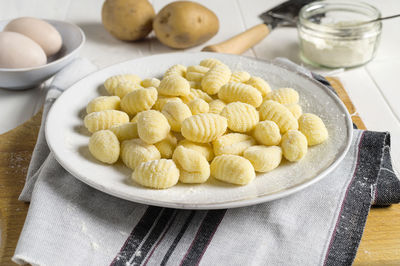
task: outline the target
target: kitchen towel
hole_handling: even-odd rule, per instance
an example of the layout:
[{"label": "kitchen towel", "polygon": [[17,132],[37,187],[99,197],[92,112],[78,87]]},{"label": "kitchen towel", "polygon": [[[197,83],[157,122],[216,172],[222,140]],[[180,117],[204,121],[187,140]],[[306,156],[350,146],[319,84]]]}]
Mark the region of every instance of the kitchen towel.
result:
[{"label": "kitchen towel", "polygon": [[[13,259],[18,264],[29,263],[35,265],[242,265],[350,265],[354,259],[371,204],[386,205],[400,201],[400,183],[391,166],[389,133],[355,130],[351,147],[343,162],[331,173],[321,181],[297,193],[281,199],[253,206],[233,209],[201,211],[172,209],[144,205],[123,200],[103,193],[82,183],[62,168],[48,149],[41,129],[30,166],[25,187],[20,200],[31,201],[29,211]],[[58,74],[48,94],[44,109],[42,128],[48,111],[54,100],[67,86],[61,81],[66,78],[70,82],[94,70],[87,60],[79,59]],[[274,62],[288,68],[296,68],[311,76],[308,71],[286,60],[281,59]],[[328,85],[320,76],[313,76]]]}]

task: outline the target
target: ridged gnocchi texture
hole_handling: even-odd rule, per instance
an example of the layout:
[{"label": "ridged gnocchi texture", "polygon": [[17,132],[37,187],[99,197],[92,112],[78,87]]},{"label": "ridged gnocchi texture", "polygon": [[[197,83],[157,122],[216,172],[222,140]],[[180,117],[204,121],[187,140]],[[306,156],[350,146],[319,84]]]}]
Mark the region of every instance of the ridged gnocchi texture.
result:
[{"label": "ridged gnocchi texture", "polygon": [[130,140],[126,140],[121,143],[121,158],[125,165],[129,168],[134,169],[144,162],[155,160],[157,160],[161,158],[160,152],[158,150],[154,145],[148,144],[144,142],[140,139],[132,139]]},{"label": "ridged gnocchi texture", "polygon": [[190,85],[188,81],[184,78],[180,76],[176,75],[169,75],[171,76],[164,77],[161,81],[159,87],[157,88],[159,93],[160,94],[166,96],[185,96],[189,94],[190,92]]},{"label": "ridged gnocchi texture", "polygon": [[197,151],[203,155],[206,159],[207,161],[211,161],[214,157],[213,147],[212,146],[210,143],[197,143],[190,141],[186,139],[182,139],[178,144],[178,146],[183,146],[189,149],[191,149]]},{"label": "ridged gnocchi texture", "polygon": [[245,150],[251,146],[255,145],[256,143],[254,139],[252,137],[245,134],[235,133],[230,133],[220,137],[212,142],[214,153],[216,156],[224,154],[241,155],[242,155]]},{"label": "ridged gnocchi texture", "polygon": [[110,128],[110,129],[117,137],[120,142],[130,139],[138,138],[138,136],[137,123],[133,123],[131,122],[129,123],[124,124],[120,125],[117,125]]},{"label": "ridged gnocchi texture", "polygon": [[212,113],[216,114],[220,114],[226,105],[224,102],[218,99],[214,100],[209,103],[209,112]]},{"label": "ridged gnocchi texture", "polygon": [[199,65],[204,67],[211,68],[218,65],[223,65],[223,64],[220,60],[213,58],[207,58],[209,59],[205,59],[201,61]]},{"label": "ridged gnocchi texture", "polygon": [[201,81],[205,74],[196,72],[188,72],[187,71],[186,78],[188,81],[201,82]]},{"label": "ridged gnocchi texture", "polygon": [[94,133],[90,138],[88,147],[91,154],[98,160],[105,163],[111,164],[115,163],[118,159],[120,154],[120,144],[117,138],[114,133],[109,130],[101,130]]},{"label": "ridged gnocchi texture", "polygon": [[249,85],[241,83],[230,82],[222,86],[219,91],[218,94],[219,99],[223,100],[224,102],[229,103],[238,101],[249,104],[255,107],[260,106],[263,100],[260,92],[255,88]]},{"label": "ridged gnocchi texture", "polygon": [[170,126],[167,119],[165,117],[161,112],[153,110],[147,110],[149,111],[144,111],[140,113],[137,124],[139,137],[145,142],[149,144],[153,144],[158,142],[166,138],[170,130]]},{"label": "ridged gnocchi texture", "polygon": [[288,161],[295,162],[300,160],[306,155],[307,151],[307,139],[300,131],[294,130],[288,130],[282,137],[281,146],[283,154],[283,155]]},{"label": "ridged gnocchi texture", "polygon": [[139,85],[141,84],[129,82],[122,82],[117,85],[114,90],[113,95],[115,95],[121,98],[121,99],[125,97],[128,94],[134,91],[142,88],[143,87]]},{"label": "ridged gnocchi texture", "polygon": [[228,82],[231,76],[231,71],[228,66],[227,66],[223,64],[221,65],[217,65],[213,67],[206,73],[202,79],[201,84],[202,90],[211,95],[218,93],[218,92],[222,86]]},{"label": "ridged gnocchi texture", "polygon": [[173,161],[169,159],[161,159],[148,162],[142,163],[138,166],[132,174],[132,180],[143,186],[152,188],[157,189],[165,189],[173,186],[178,183],[179,177],[179,170]]},{"label": "ridged gnocchi texture", "polygon": [[244,83],[249,80],[251,76],[250,75],[248,72],[244,71],[236,71],[232,73],[231,77],[229,82],[240,82]]},{"label": "ridged gnocchi texture", "polygon": [[177,139],[173,134],[169,133],[166,138],[154,144],[160,153],[162,158],[166,158],[168,159],[172,158],[173,153],[175,149],[177,146]]},{"label": "ridged gnocchi texture", "polygon": [[281,137],[280,130],[278,126],[275,122],[267,120],[259,122],[256,126],[253,132],[253,134],[254,138],[261,144],[267,145],[268,146],[277,145],[281,142]]},{"label": "ridged gnocchi texture", "polygon": [[227,119],[219,115],[208,113],[191,116],[185,119],[182,124],[181,131],[182,135],[187,139],[194,142],[203,143],[211,142],[219,137],[224,134],[227,128]]},{"label": "ridged gnocchi texture", "polygon": [[209,178],[210,174],[210,166],[208,162],[204,156],[200,152],[190,149],[183,147],[185,146],[180,146],[175,149],[173,156],[173,160],[178,168],[180,172],[179,181],[183,183],[204,183]]},{"label": "ridged gnocchi texture", "polygon": [[257,110],[251,105],[245,103],[239,102],[234,102],[225,106],[223,110],[221,111],[220,115],[227,118],[228,128],[233,131],[242,133],[250,131],[254,128],[259,121],[259,114]]},{"label": "ridged gnocchi texture", "polygon": [[101,111],[106,110],[120,110],[120,106],[121,102],[120,98],[117,96],[101,96],[96,98],[89,102],[86,108],[86,111],[89,115],[89,113]]},{"label": "ridged gnocchi texture", "polygon": [[299,95],[297,91],[291,88],[282,88],[274,90],[267,94],[266,99],[276,101],[282,104],[297,104],[299,100]]},{"label": "ridged gnocchi texture", "polygon": [[328,132],[326,127],[321,118],[317,116],[314,114],[308,113],[304,113],[306,114],[301,115],[298,121],[299,125],[299,131],[305,135],[307,139],[309,147],[310,146],[317,145],[323,143],[328,137]]},{"label": "ridged gnocchi texture", "polygon": [[198,98],[202,99],[208,103],[214,100],[206,93],[199,89],[195,89],[191,88],[190,91],[190,93],[186,96],[182,96],[181,98],[184,103],[186,103],[186,104],[195,99]]},{"label": "ridged gnocchi texture", "polygon": [[192,115],[196,115],[202,113],[208,113],[209,111],[209,106],[207,102],[202,99],[198,98],[196,98],[188,103],[187,105],[191,111]]},{"label": "ridged gnocchi texture", "polygon": [[177,97],[171,97],[163,96],[159,95],[158,98],[152,108],[152,109],[160,111],[162,111],[163,108],[166,103],[171,102],[182,102],[181,98]]},{"label": "ridged gnocchi texture", "polygon": [[108,129],[115,125],[117,125],[124,124],[129,122],[129,116],[125,113],[121,111],[113,110],[103,110],[105,111],[93,112],[85,116],[84,120],[84,124],[87,129],[92,133],[97,131],[100,130]]},{"label": "ridged gnocchi texture", "polygon": [[157,88],[159,85],[160,84],[160,80],[156,78],[148,78],[150,79],[145,79],[140,82],[142,83],[140,83],[142,87],[146,88],[151,87]]},{"label": "ridged gnocchi texture", "polygon": [[253,76],[246,82],[245,83],[255,88],[261,93],[262,97],[266,96],[271,90],[271,88],[269,84],[263,79],[259,77]]},{"label": "ridged gnocchi texture", "polygon": [[285,105],[285,106],[293,115],[296,119],[299,119],[300,117],[303,113],[301,106],[298,104],[288,104],[290,105]]},{"label": "ridged gnocchi texture", "polygon": [[210,166],[211,174],[215,179],[229,183],[240,185],[245,185],[251,182],[255,177],[255,173],[254,168],[250,162],[250,161],[240,156],[234,155],[227,155],[223,154],[225,155],[216,156],[213,160]]},{"label": "ridged gnocchi texture", "polygon": [[122,75],[117,75],[109,77],[104,83],[104,86],[105,88],[109,94],[114,95],[114,91],[117,86],[121,83],[126,82],[135,84],[140,83],[141,79],[137,75],[131,74],[120,74]]},{"label": "ridged gnocchi texture", "polygon": [[149,88],[136,90],[128,94],[122,99],[121,104],[121,109],[130,115],[134,115],[139,112],[151,109],[151,108],[155,103],[156,102],[158,93],[156,88],[152,87]]},{"label": "ridged gnocchi texture", "polygon": [[259,109],[260,119],[261,121],[266,120],[271,120],[277,124],[282,134],[292,129],[297,130],[298,128],[298,121],[288,109],[283,105],[275,101],[269,100],[265,100]]},{"label": "ridged gnocchi texture", "polygon": [[187,70],[188,74],[190,72],[200,73],[205,74],[207,71],[208,73],[209,67],[207,67],[199,65],[193,65],[188,67],[187,66]]},{"label": "ridged gnocchi texture", "polygon": [[282,159],[282,149],[278,146],[268,146],[259,145],[250,147],[244,151],[244,157],[250,161],[257,172],[268,172],[278,167]]},{"label": "ridged gnocchi texture", "polygon": [[172,131],[179,132],[181,131],[182,122],[187,118],[191,116],[193,116],[192,115],[191,111],[187,105],[181,102],[169,102],[164,105],[164,106],[162,110],[163,115],[166,117],[170,126]]},{"label": "ridged gnocchi texture", "polygon": [[180,65],[181,64],[176,64],[167,69],[167,70],[164,74],[164,78],[168,76],[178,76],[185,77],[186,75],[186,70],[187,70],[186,66]]}]

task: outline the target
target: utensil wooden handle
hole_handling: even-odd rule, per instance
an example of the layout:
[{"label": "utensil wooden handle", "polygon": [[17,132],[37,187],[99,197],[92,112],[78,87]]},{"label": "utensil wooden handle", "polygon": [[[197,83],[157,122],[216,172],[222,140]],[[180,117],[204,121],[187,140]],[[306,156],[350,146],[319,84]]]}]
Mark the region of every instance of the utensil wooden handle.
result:
[{"label": "utensil wooden handle", "polygon": [[204,47],[201,51],[206,51],[222,53],[237,54],[241,54],[253,46],[258,43],[263,39],[269,34],[270,30],[267,25],[263,24],[259,24],[223,42],[217,44]]}]

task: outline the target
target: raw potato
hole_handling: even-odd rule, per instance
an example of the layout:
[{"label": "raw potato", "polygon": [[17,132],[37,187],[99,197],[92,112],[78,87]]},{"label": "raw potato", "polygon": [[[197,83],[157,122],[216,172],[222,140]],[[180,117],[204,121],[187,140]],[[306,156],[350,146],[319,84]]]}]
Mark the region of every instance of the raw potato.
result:
[{"label": "raw potato", "polygon": [[173,48],[188,48],[203,43],[211,38],[218,32],[219,26],[219,22],[217,16],[212,11],[200,4],[188,1],[178,1],[167,5],[162,9],[160,11],[155,18],[153,24],[153,28],[158,39],[164,44]]},{"label": "raw potato", "polygon": [[141,39],[147,36],[152,31],[152,23],[155,16],[155,12],[151,4],[146,0],[106,0],[103,5],[102,10],[102,22],[107,31],[109,31],[112,35],[118,39],[126,41],[133,41]]}]

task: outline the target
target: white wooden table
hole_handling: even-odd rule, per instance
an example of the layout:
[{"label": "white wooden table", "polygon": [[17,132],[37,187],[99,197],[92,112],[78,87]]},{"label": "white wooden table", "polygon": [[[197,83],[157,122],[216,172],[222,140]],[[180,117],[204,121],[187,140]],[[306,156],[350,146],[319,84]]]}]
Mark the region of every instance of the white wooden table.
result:
[{"label": "white wooden table", "polygon": [[[398,82],[400,73],[400,32],[400,18],[383,22],[383,31],[380,46],[375,59],[365,66],[345,71],[339,71],[334,75],[339,77],[369,130],[390,131],[392,135],[392,156],[396,168],[400,170],[400,87]],[[82,56],[89,59],[100,68],[119,62],[148,55],[177,51],[161,45],[152,34],[147,40],[133,43],[122,42],[115,39],[104,29],[101,23],[101,12],[102,0],[0,0],[0,19],[10,19],[22,16],[32,16],[42,18],[65,20],[75,23],[81,27],[86,35],[87,41],[81,52]],[[258,16],[261,12],[279,4],[283,0],[198,0],[203,4],[215,12],[220,20],[220,29],[217,35],[210,40],[208,44],[219,42],[261,22]],[[30,90],[17,92],[0,89],[0,134],[13,128],[27,120],[42,106],[43,92],[42,87]],[[265,40],[244,54],[262,59],[272,59],[279,56],[288,58],[295,62],[301,63],[296,29],[292,28],[275,29]],[[375,1],[366,0],[379,8],[384,16],[400,13],[400,1],[396,0]],[[151,0],[156,12],[171,1],[167,0]],[[187,50],[190,51],[200,51],[203,45]],[[322,72],[325,70],[316,70]]]}]

